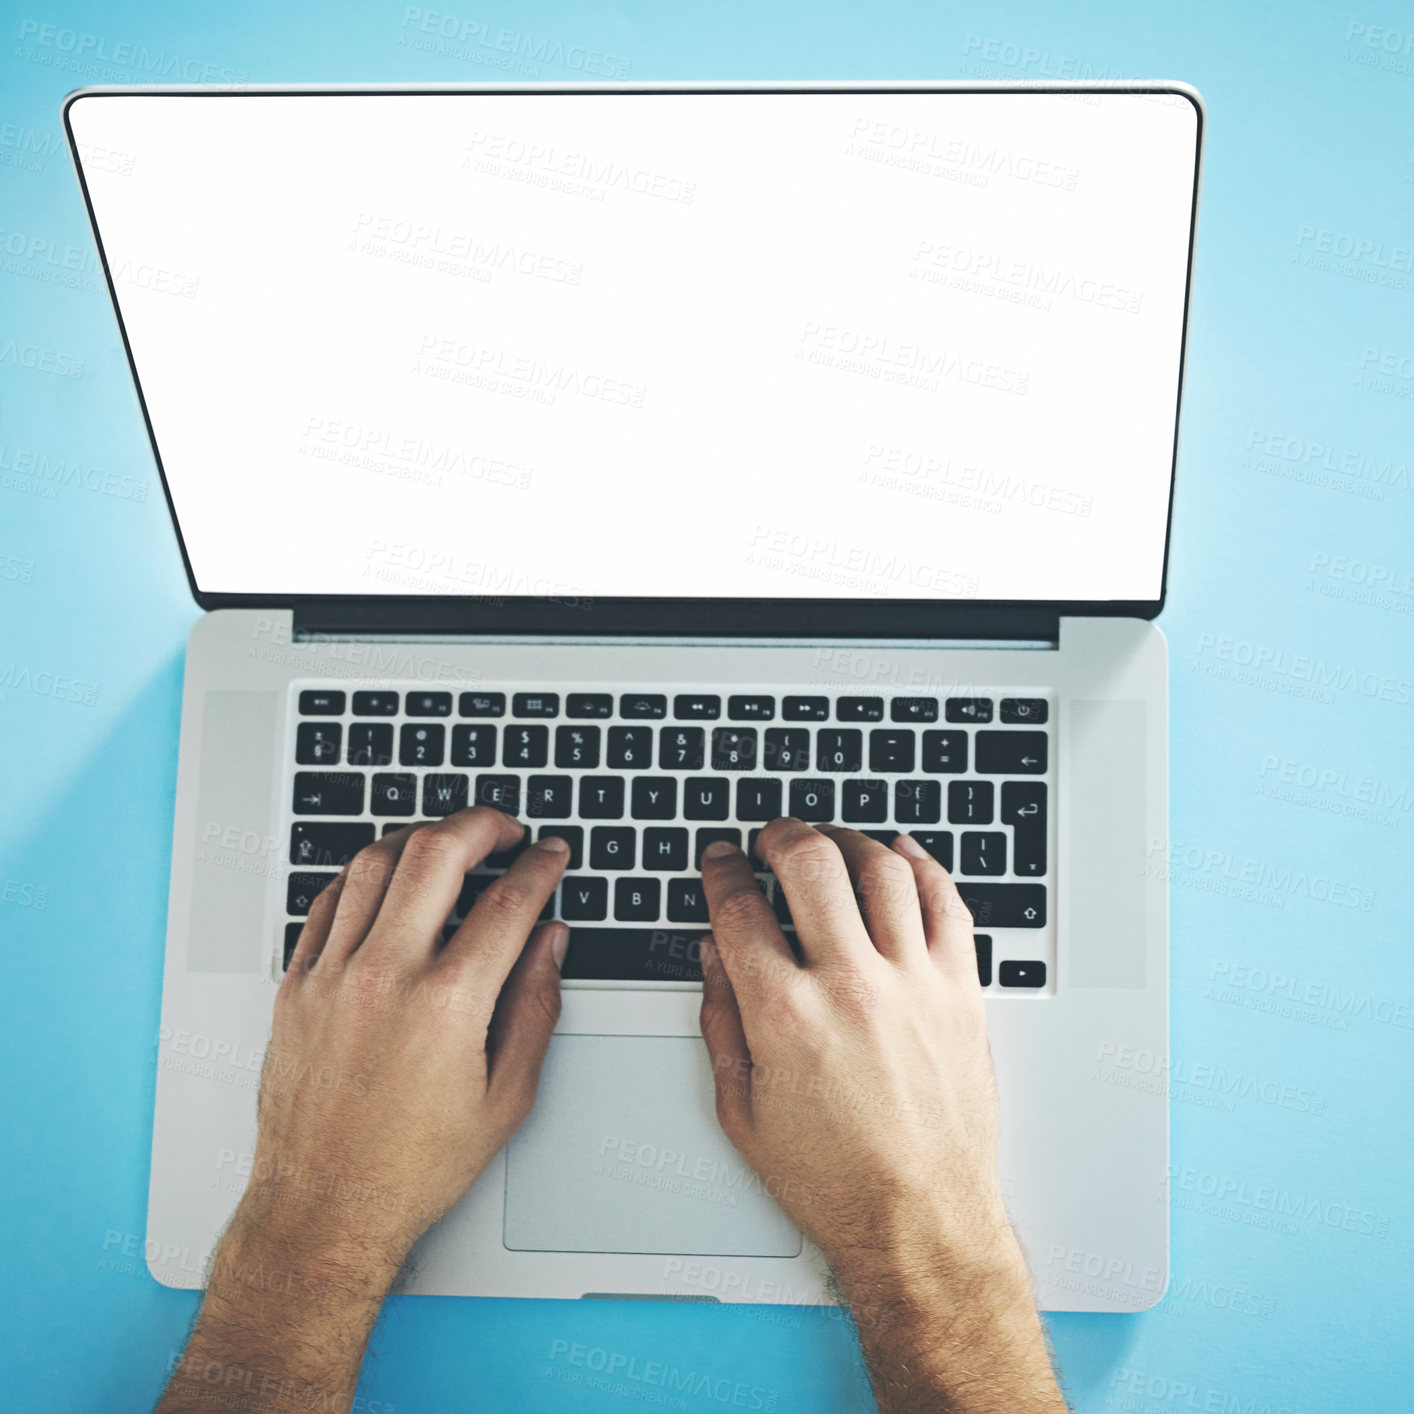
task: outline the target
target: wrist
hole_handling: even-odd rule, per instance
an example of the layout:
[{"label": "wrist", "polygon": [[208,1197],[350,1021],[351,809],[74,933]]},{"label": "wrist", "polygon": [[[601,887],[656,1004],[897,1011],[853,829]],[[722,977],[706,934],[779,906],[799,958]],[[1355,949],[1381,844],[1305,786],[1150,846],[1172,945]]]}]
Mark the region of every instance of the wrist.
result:
[{"label": "wrist", "polygon": [[397,1224],[371,1222],[346,1209],[293,1200],[288,1192],[253,1183],[246,1191],[217,1250],[208,1289],[235,1295],[248,1286],[268,1292],[283,1290],[310,1297],[342,1295],[382,1300],[417,1236]]}]

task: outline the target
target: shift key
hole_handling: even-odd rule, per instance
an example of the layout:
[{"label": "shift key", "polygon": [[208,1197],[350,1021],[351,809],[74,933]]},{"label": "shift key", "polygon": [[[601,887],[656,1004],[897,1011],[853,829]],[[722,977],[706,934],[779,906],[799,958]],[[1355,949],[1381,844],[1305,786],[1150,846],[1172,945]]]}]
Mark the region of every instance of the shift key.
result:
[{"label": "shift key", "polygon": [[992,929],[1001,927],[1040,928],[1046,924],[1046,887],[1040,884],[1013,884],[976,882],[959,877],[955,882],[962,899],[971,912],[977,927]]}]

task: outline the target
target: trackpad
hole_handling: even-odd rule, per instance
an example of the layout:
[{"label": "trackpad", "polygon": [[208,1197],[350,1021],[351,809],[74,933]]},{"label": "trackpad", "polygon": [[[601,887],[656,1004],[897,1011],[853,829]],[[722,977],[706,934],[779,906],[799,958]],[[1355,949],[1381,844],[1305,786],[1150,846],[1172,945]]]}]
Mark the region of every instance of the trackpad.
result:
[{"label": "trackpad", "polygon": [[801,1251],[801,1238],[717,1125],[711,1068],[700,1038],[559,1034],[552,1040],[532,1117],[508,1145],[504,1243],[511,1250],[722,1256],[794,1257]]}]

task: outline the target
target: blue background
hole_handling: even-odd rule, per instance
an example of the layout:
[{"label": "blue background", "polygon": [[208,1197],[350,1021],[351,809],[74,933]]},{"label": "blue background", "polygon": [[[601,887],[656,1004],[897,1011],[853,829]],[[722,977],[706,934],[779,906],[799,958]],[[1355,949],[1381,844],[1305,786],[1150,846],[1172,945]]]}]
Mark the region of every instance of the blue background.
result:
[{"label": "blue background", "polygon": [[[1067,1389],[1079,1410],[1382,1411],[1410,1407],[1411,974],[1408,891],[1414,732],[1414,492],[1408,476],[1414,418],[1414,10],[1362,4],[872,4],[480,5],[451,12],[478,27],[457,53],[444,52],[394,3],[37,4],[0,19],[0,449],[0,734],[4,755],[0,896],[4,997],[3,1376],[5,1404],[23,1410],[145,1410],[197,1304],[153,1282],[141,1262],[184,638],[195,616],[58,123],[62,95],[84,82],[584,80],[603,62],[644,79],[1153,77],[1189,80],[1206,96],[1208,128],[1166,630],[1172,651],[1172,853],[1172,978],[1173,1285],[1160,1307],[1135,1317],[1057,1316],[1050,1325]],[[782,1412],[872,1409],[854,1341],[841,1321],[812,1310],[407,1298],[390,1302],[362,1377],[363,1408],[401,1411],[619,1409],[623,1396],[562,1387],[546,1377],[554,1341],[576,1341],[741,1382]],[[34,457],[82,467],[77,485],[24,472]],[[88,272],[72,287],[53,277],[76,258]],[[61,370],[24,366],[27,347]]]}]

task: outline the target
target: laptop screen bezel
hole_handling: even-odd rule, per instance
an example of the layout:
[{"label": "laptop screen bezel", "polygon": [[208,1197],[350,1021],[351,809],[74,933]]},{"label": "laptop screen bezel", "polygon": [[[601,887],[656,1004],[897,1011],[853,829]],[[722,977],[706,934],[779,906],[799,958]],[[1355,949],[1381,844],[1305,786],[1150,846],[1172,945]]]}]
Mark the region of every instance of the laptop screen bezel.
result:
[{"label": "laptop screen bezel", "polygon": [[1034,82],[994,83],[652,83],[463,85],[415,84],[362,85],[156,86],[139,90],[141,97],[402,96],[413,94],[488,96],[519,94],[573,95],[622,94],[956,94],[1040,93],[1169,95],[1191,102],[1195,112],[1193,183],[1175,404],[1174,445],[1170,468],[1159,598],[1152,600],[1051,600],[614,597],[569,599],[550,596],[442,596],[411,594],[309,596],[277,592],[237,593],[205,591],[198,585],[156,439],[70,120],[72,106],[86,99],[135,96],[133,88],[89,86],[68,94],[61,109],[63,126],[192,596],[202,609],[293,609],[296,622],[311,630],[434,633],[673,636],[687,634],[723,636],[907,638],[952,636],[1010,637],[1046,634],[1060,616],[1156,617],[1166,602],[1184,374],[1186,361],[1204,124],[1203,102],[1190,86],[1169,81],[1065,83]]}]

